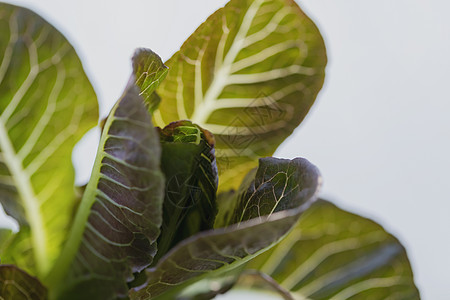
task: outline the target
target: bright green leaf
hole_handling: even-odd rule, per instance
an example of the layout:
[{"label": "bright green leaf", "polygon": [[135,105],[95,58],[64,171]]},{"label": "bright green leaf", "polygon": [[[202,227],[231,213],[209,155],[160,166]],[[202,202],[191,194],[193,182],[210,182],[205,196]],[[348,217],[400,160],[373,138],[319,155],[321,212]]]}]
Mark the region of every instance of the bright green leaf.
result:
[{"label": "bright green leaf", "polygon": [[[231,219],[241,221],[229,226],[199,233],[181,242],[159,261],[155,267],[146,270],[147,280],[146,284],[131,290],[129,295],[133,299],[146,299],[158,297],[170,299],[188,285],[207,277],[232,270],[275,244],[294,226],[300,215],[315,198],[320,182],[320,177],[316,168],[307,161],[299,158],[292,160],[269,158],[262,158],[260,162],[260,166],[252,182],[237,195],[240,203],[248,203],[248,212],[241,218],[241,212],[234,212]],[[289,178],[298,178],[295,182]],[[260,213],[255,213],[258,208]]]},{"label": "bright green leaf", "polygon": [[139,89],[132,83],[111,111],[104,128],[90,181],[87,186],[75,218],[74,225],[63,253],[47,281],[52,289],[51,297],[61,299],[112,299],[126,295],[128,291],[127,282],[133,280],[133,272],[139,272],[150,264],[156,252],[156,241],[158,237],[162,220],[162,204],[164,189],[164,179],[159,167],[161,150],[158,135],[151,122],[150,117],[139,94]]},{"label": "bright green leaf", "polygon": [[149,49],[141,48],[136,50],[132,59],[133,71],[135,79],[135,83],[141,90],[140,94],[149,108],[149,112],[153,112],[157,108],[161,100],[155,92],[154,94],[155,89],[157,88],[167,75],[168,69],[163,63],[160,57]]},{"label": "bright green leaf", "polygon": [[27,300],[47,300],[47,292],[45,287],[41,284],[37,278],[31,276],[24,271],[20,269],[13,265],[0,265],[0,299]]},{"label": "bright green leaf", "polygon": [[180,241],[200,231],[212,229],[217,212],[216,195],[218,180],[217,168],[214,153],[214,139],[211,134],[188,121],[179,121],[170,124],[160,131],[161,144],[162,148],[161,168],[166,178],[166,191],[163,208],[163,221],[160,237],[158,241],[158,259]]},{"label": "bright green leaf", "polygon": [[170,122],[182,119],[188,119],[213,133],[216,138],[216,154],[220,177],[220,189],[236,188],[246,173],[257,165],[257,158],[272,155],[280,143],[287,138],[303,119],[309,110],[323,84],[326,61],[325,47],[318,29],[293,0],[231,0],[227,5],[210,16],[191,36],[174,56],[166,63],[170,69],[169,75],[157,90],[162,99],[160,106],[153,114],[156,125],[163,127]]},{"label": "bright green leaf", "polygon": [[24,8],[0,3],[0,201],[6,212],[17,220],[22,228],[15,236],[15,240],[2,256],[10,257],[9,261],[17,263],[20,267],[42,274],[47,272],[59,253],[68,231],[71,213],[74,203],[74,172],[71,160],[72,151],[75,144],[98,121],[98,106],[95,93],[84,72],[80,61],[75,51],[66,39],[56,29],[34,13]]},{"label": "bright green leaf", "polygon": [[250,262],[246,268],[257,269],[269,275],[279,283],[282,288],[291,291],[293,298],[298,299],[362,299],[419,299],[419,293],[414,284],[412,271],[405,250],[398,240],[373,221],[345,211],[326,201],[320,199],[306,211],[294,229],[284,240],[275,247]]}]

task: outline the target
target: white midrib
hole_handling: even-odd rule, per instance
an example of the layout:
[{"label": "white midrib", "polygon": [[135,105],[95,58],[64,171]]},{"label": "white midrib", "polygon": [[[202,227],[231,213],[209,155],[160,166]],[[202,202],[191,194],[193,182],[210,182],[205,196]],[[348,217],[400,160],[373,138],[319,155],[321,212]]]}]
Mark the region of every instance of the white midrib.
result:
[{"label": "white midrib", "polygon": [[227,84],[227,81],[230,75],[231,68],[237,56],[241,51],[250,28],[254,18],[261,5],[266,0],[260,0],[258,1],[254,1],[245,14],[240,28],[234,39],[233,43],[224,59],[223,63],[218,69],[210,86],[206,92],[202,102],[198,107],[196,107],[190,119],[192,122],[201,126],[205,126],[211,114],[215,109],[215,103]]},{"label": "white midrib", "polygon": [[3,121],[4,120],[0,119],[0,146],[7,166],[17,188],[18,193],[22,202],[27,220],[30,226],[31,238],[32,247],[38,272],[38,273],[42,274],[47,270],[48,262],[46,247],[46,234],[43,221],[40,212],[40,208],[38,200],[35,194],[28,175],[23,168],[22,163],[18,158],[10,139]]}]

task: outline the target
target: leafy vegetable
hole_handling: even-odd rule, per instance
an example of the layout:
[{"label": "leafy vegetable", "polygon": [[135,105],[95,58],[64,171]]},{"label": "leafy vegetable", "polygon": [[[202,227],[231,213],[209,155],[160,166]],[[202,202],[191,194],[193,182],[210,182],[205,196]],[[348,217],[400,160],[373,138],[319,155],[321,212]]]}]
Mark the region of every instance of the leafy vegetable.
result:
[{"label": "leafy vegetable", "polygon": [[257,269],[273,277],[283,288],[292,292],[293,299],[419,299],[419,293],[414,284],[411,268],[405,250],[396,238],[389,234],[380,226],[372,221],[340,209],[327,201],[321,200],[313,204],[310,209],[306,211],[292,232],[278,245],[249,263],[247,267]]},{"label": "leafy vegetable", "polygon": [[257,158],[273,154],[278,145],[299,125],[311,107],[323,83],[326,60],[325,49],[321,35],[315,25],[301,10],[293,0],[231,0],[226,6],[216,12],[192,34],[177,53],[166,63],[171,70],[167,78],[157,90],[162,99],[159,109],[153,112],[155,123],[162,127],[170,122],[182,119],[188,119],[212,132],[216,138],[216,152],[220,176],[220,184],[221,190],[231,187],[237,187],[245,174],[257,165]]},{"label": "leafy vegetable", "polygon": [[131,299],[152,299],[158,296],[171,297],[181,289],[205,276],[213,276],[213,271],[220,272],[225,272],[242,264],[274,245],[287,233],[296,222],[301,214],[311,203],[315,198],[320,182],[320,177],[316,168],[304,159],[289,160],[270,158],[262,158],[258,169],[251,182],[244,182],[245,185],[235,197],[247,205],[250,213],[243,214],[239,211],[233,211],[231,220],[239,220],[226,227],[199,233],[183,241],[174,248],[158,262],[157,266],[146,271],[147,281],[145,285],[132,289],[130,295]]},{"label": "leafy vegetable", "polygon": [[71,161],[72,150],[75,144],[87,130],[95,125],[98,119],[98,107],[94,91],[85,74],[75,51],[65,38],[53,27],[36,14],[24,8],[1,3],[0,9],[0,99],[0,201],[7,213],[19,222],[21,229],[7,249],[2,254],[4,262],[13,262],[34,273],[44,274],[48,271],[58,254],[67,233],[74,202],[74,173]]},{"label": "leafy vegetable", "polygon": [[46,288],[41,284],[37,278],[31,276],[22,270],[13,265],[0,265],[0,298],[3,299],[26,300],[45,300],[47,295]]},{"label": "leafy vegetable", "polygon": [[218,179],[217,168],[214,153],[214,139],[211,134],[188,121],[179,121],[170,124],[160,131],[162,150],[162,170],[167,180],[166,187],[166,193],[164,201],[162,232],[158,244],[158,259],[177,243],[186,238],[200,231],[212,229],[217,211],[216,202],[216,194]]},{"label": "leafy vegetable", "polygon": [[[61,34],[41,18],[27,9],[0,3],[0,128],[0,203],[21,224],[19,233],[0,227],[0,254],[2,262],[17,264],[0,265],[0,299],[198,299],[211,299],[235,286],[269,287],[287,299],[352,299],[419,298],[405,250],[396,239],[374,222],[344,211],[325,201],[314,203],[321,181],[318,169],[303,158],[290,160],[268,157],[301,122],[313,103],[323,83],[326,60],[325,48],[319,31],[293,0],[232,0],[202,24],[167,63],[170,73],[158,55],[148,49],[138,48],[132,59],[133,72],[124,93],[101,126],[102,134],[90,181],[85,187],[75,187],[71,153],[76,141],[97,122],[98,109],[95,95],[75,51]],[[151,114],[159,127],[153,127]]]},{"label": "leafy vegetable", "polygon": [[78,298],[76,299],[99,298],[109,299],[113,297],[126,295],[128,289],[126,284],[132,277],[132,273],[140,271],[151,263],[156,251],[156,242],[162,220],[163,177],[159,169],[160,155],[160,147],[156,131],[152,127],[150,117],[145,109],[137,87],[131,84],[115,106],[106,121],[92,175],[83,197],[75,219],[74,226],[63,253],[48,281],[53,288],[62,290],[58,295],[62,299]]}]

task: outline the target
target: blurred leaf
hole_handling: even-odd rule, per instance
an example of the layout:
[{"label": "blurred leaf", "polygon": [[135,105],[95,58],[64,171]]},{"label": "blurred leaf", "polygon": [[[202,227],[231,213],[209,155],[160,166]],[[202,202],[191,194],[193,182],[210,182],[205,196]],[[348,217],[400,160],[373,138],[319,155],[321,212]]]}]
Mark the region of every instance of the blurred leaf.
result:
[{"label": "blurred leaf", "polygon": [[290,291],[286,290],[282,287],[273,278],[266,274],[256,270],[244,270],[240,275],[240,276],[235,282],[233,286],[239,289],[251,287],[255,290],[256,289],[262,289],[267,292],[272,292],[275,294],[277,294],[286,300],[294,300],[295,298],[291,295]]},{"label": "blurred leaf", "polygon": [[300,123],[308,112],[323,84],[326,61],[325,47],[321,35],[312,21],[307,17],[293,0],[231,0],[227,5],[210,16],[189,38],[180,49],[166,64],[171,68],[166,79],[157,90],[162,100],[158,110],[154,112],[154,121],[158,126],[163,127],[170,122],[182,119],[188,119],[213,133],[216,138],[216,154],[220,177],[220,190],[237,187],[246,173],[257,165],[258,158],[272,155],[280,143],[285,140]]},{"label": "blurred leaf", "polygon": [[58,254],[67,235],[74,198],[74,172],[71,160],[73,147],[84,134],[98,122],[98,106],[95,93],[83,70],[81,63],[75,51],[63,35],[39,16],[27,9],[7,4],[0,3],[0,117],[0,201],[7,213],[18,221],[21,227],[13,242],[3,255],[28,270],[42,274],[46,273]]},{"label": "blurred leaf", "polygon": [[160,238],[158,240],[158,254],[155,261],[180,241],[200,231],[212,229],[217,211],[216,194],[218,179],[217,168],[214,153],[214,139],[211,134],[188,121],[177,121],[160,130],[160,135],[162,150],[161,167],[166,179],[166,192],[163,207],[163,221]]},{"label": "blurred leaf", "polygon": [[0,228],[0,262],[2,262],[3,253],[7,247],[10,243],[13,236],[14,235],[12,230],[8,228]]},{"label": "blurred leaf", "polygon": [[128,87],[122,97],[113,108],[105,124],[91,178],[87,186],[75,219],[72,231],[65,246],[64,251],[47,281],[51,289],[52,296],[61,299],[113,299],[126,295],[128,291],[127,282],[133,280],[133,272],[139,272],[150,264],[156,252],[156,241],[158,237],[162,220],[162,204],[164,188],[163,176],[159,168],[161,151],[158,135],[152,124],[137,87],[133,84]]},{"label": "blurred leaf", "polygon": [[281,287],[292,292],[293,299],[362,299],[420,299],[419,293],[414,284],[412,271],[405,250],[398,240],[373,221],[345,211],[326,201],[320,199],[306,211],[294,229],[288,234],[284,240],[275,247],[250,262],[246,268],[259,270],[271,276],[279,283]]},{"label": "blurred leaf", "polygon": [[[233,189],[225,192],[222,192],[217,195],[217,200],[216,200],[218,207],[218,213],[215,220],[214,228],[218,228],[223,227],[230,223],[232,216],[236,203],[236,191]],[[249,177],[250,182],[253,179],[256,172],[256,168],[248,173],[241,184],[241,187],[243,187],[245,182],[247,182]]]},{"label": "blurred leaf", "polygon": [[37,278],[31,276],[24,271],[20,269],[13,265],[0,265],[0,299],[23,300],[47,300],[47,292],[45,287],[41,284]]},{"label": "blurred leaf", "polygon": [[247,188],[242,187],[240,193],[235,196],[241,203],[248,203],[248,210],[243,215],[238,211],[234,211],[230,220],[238,220],[238,223],[222,228],[201,232],[181,242],[159,261],[155,267],[146,270],[147,280],[146,284],[130,290],[130,299],[151,299],[156,298],[173,299],[183,288],[204,278],[223,274],[241,265],[278,242],[291,228],[297,221],[301,213],[315,200],[315,196],[319,186],[320,177],[316,168],[307,161],[299,158],[292,160],[269,158],[263,158],[252,182],[246,182]]}]

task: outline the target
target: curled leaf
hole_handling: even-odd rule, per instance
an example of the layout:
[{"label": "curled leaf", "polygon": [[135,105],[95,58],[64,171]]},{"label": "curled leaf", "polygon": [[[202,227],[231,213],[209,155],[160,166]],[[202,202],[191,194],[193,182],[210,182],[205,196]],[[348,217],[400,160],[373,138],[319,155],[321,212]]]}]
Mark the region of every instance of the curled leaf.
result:
[{"label": "curled leaf", "polygon": [[[236,211],[232,213],[232,220],[239,219],[239,222],[228,226],[199,233],[181,242],[159,261],[155,267],[146,270],[147,281],[143,285],[133,288],[130,292],[130,299],[151,299],[161,297],[175,297],[183,288],[204,278],[232,270],[273,246],[282,239],[297,221],[302,212],[314,201],[320,184],[320,176],[316,168],[307,161],[299,158],[291,160],[264,158],[260,160],[260,167],[244,191],[254,191],[253,193],[247,192],[237,194],[241,201],[248,203],[252,213],[248,213],[240,220],[241,213]],[[292,177],[299,178],[298,183],[288,179]],[[258,206],[260,214],[253,212]],[[282,193],[283,188],[290,193]]]},{"label": "curled leaf", "polygon": [[216,198],[218,179],[217,168],[214,153],[214,137],[207,131],[188,121],[179,121],[170,124],[160,131],[160,137],[162,150],[161,167],[166,179],[166,191],[163,208],[163,221],[160,237],[158,241],[158,259],[180,241],[200,231],[212,229],[217,211]]}]

